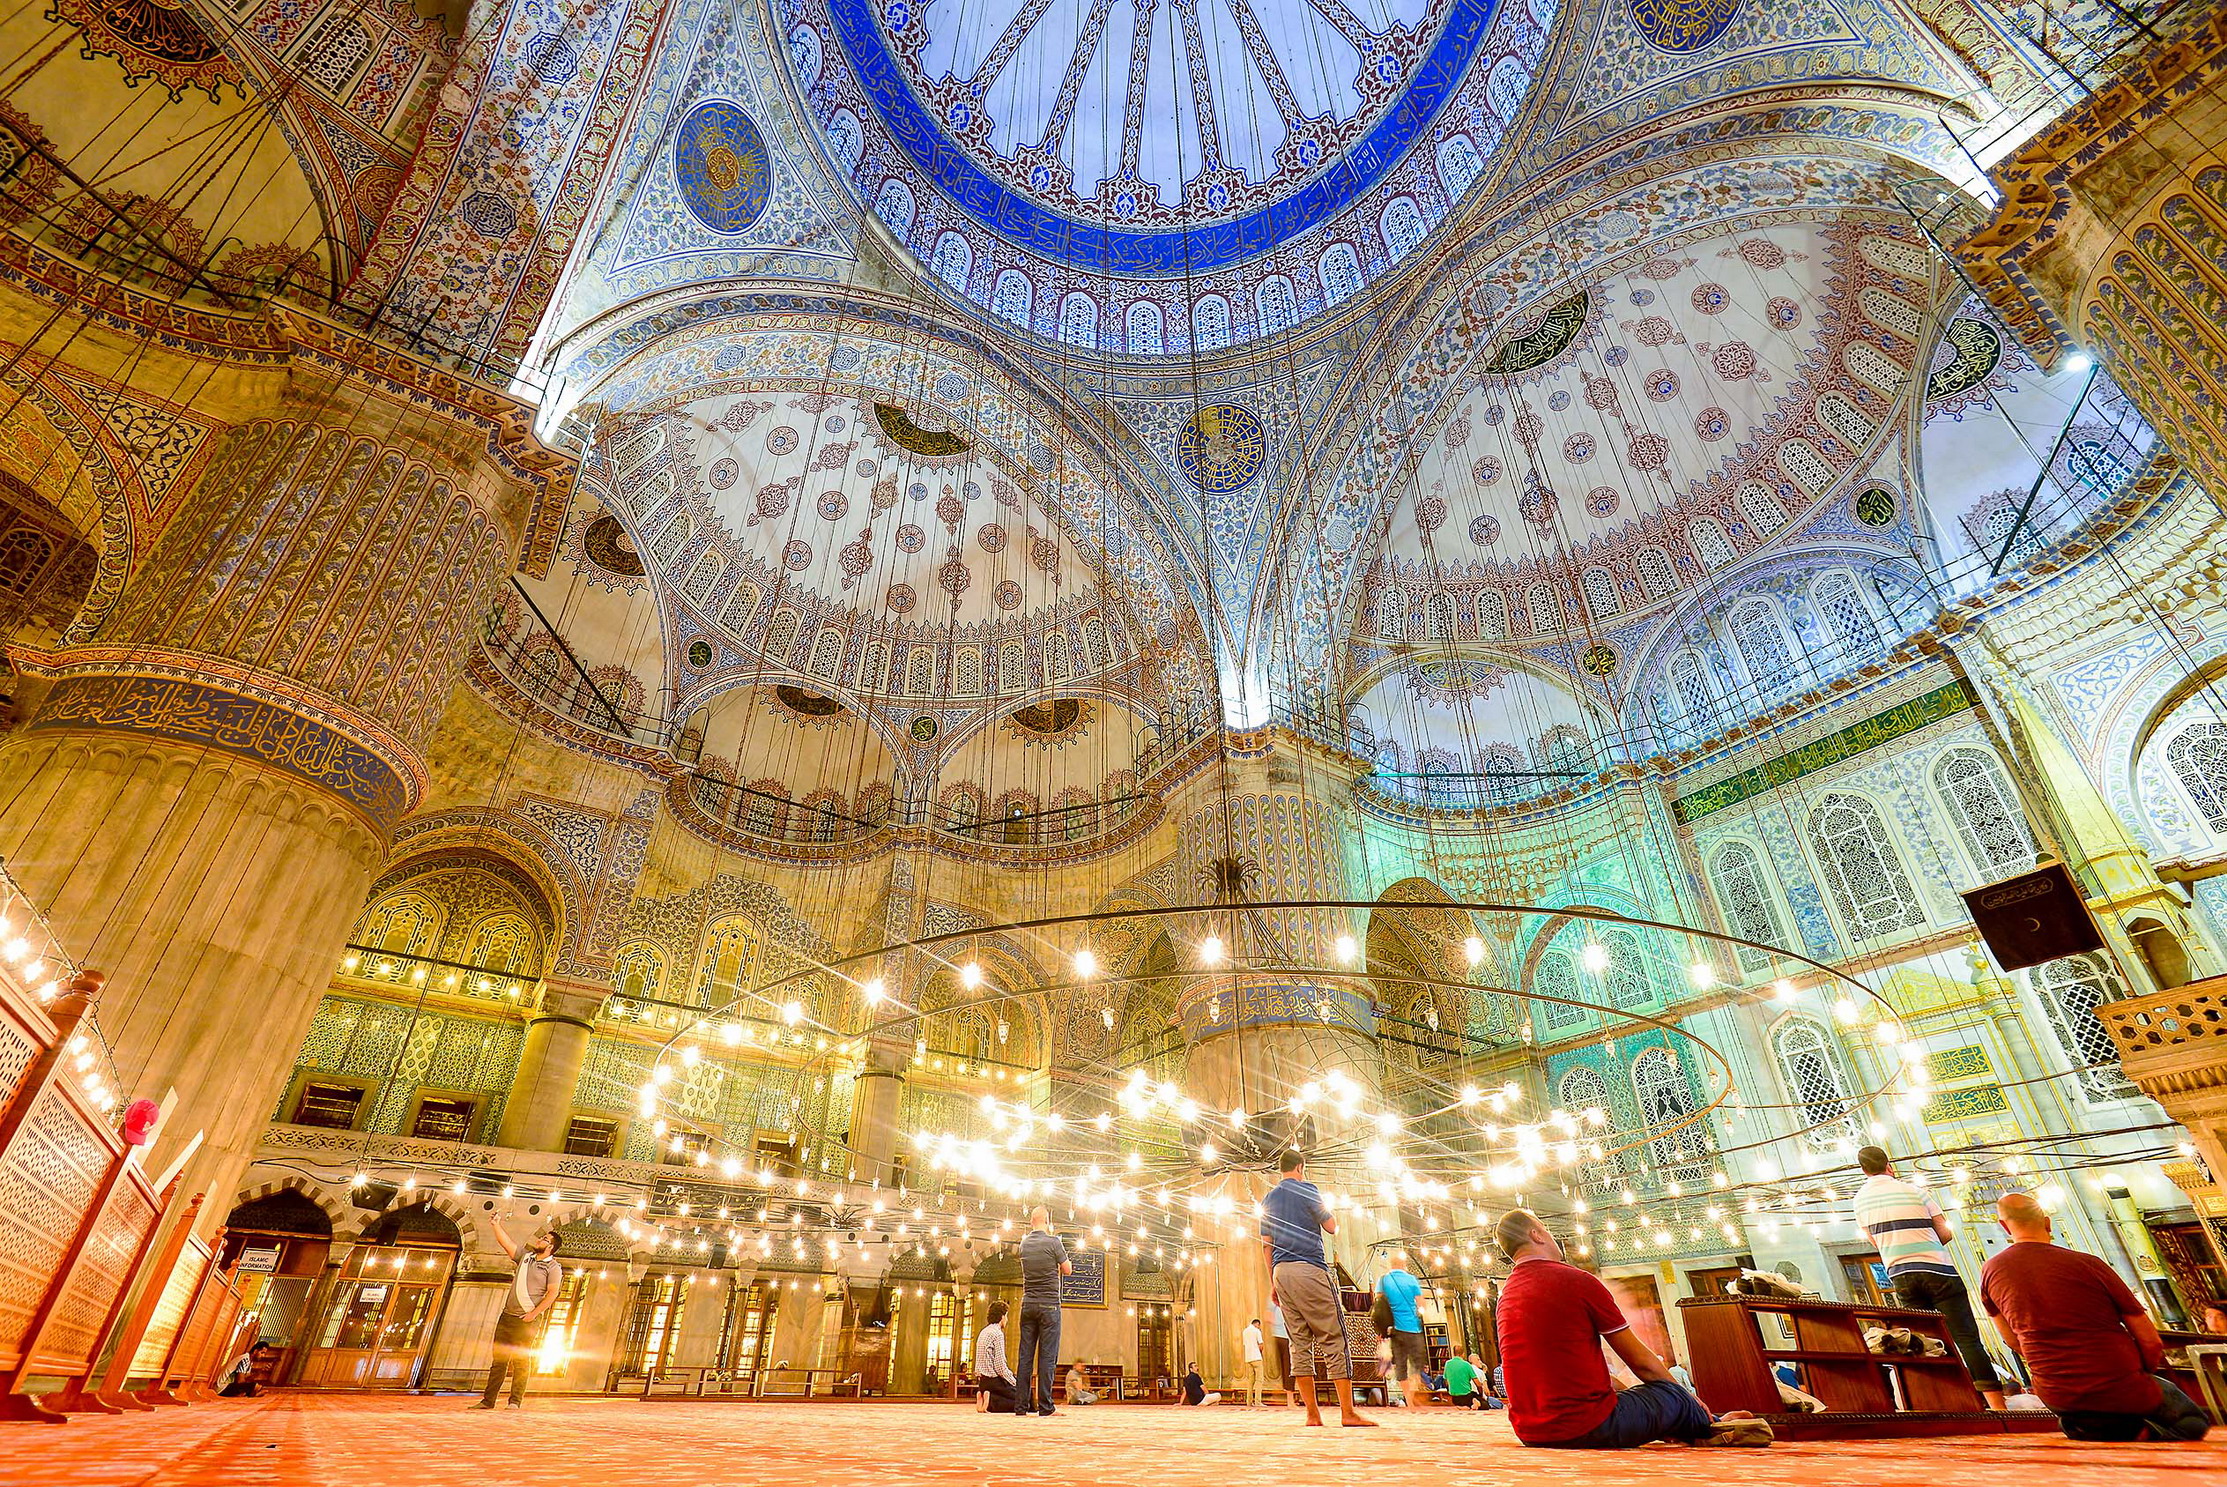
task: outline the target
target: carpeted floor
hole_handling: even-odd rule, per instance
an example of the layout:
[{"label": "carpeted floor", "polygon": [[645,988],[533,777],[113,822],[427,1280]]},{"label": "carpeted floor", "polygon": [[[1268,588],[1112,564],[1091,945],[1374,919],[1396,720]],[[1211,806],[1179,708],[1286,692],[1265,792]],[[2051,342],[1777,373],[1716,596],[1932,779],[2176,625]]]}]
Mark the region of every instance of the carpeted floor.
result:
[{"label": "carpeted floor", "polygon": [[1520,1480],[1616,1484],[1737,1480],[1745,1487],[2123,1487],[2227,1481],[2227,1430],[2201,1446],[2090,1446],[2047,1433],[1853,1443],[1783,1443],[1767,1450],[1719,1451],[1660,1446],[1614,1455],[1527,1451],[1513,1442],[1503,1418],[1450,1410],[1372,1412],[1379,1430],[1304,1430],[1295,1411],[1127,1406],[1077,1410],[1044,1420],[978,1415],[965,1407],[931,1404],[770,1404],[583,1399],[535,1402],[522,1411],[468,1412],[464,1398],[281,1394],[120,1418],[79,1418],[66,1426],[0,1425],[0,1480],[12,1487],[624,1487],[775,1483],[807,1487],[913,1483],[1000,1487],[1286,1487],[1506,1484]]}]

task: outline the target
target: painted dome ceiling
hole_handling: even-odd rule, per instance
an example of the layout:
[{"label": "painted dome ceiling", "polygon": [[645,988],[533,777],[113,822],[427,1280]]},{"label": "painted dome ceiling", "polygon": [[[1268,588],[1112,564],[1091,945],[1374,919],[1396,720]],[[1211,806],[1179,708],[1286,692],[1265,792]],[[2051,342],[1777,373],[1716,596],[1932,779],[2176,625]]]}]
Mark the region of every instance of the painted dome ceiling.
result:
[{"label": "painted dome ceiling", "polygon": [[1140,356],[1210,351],[1283,331],[1353,295],[1412,251],[1482,173],[1526,97],[1555,13],[1548,0],[995,0],[784,0],[791,59],[836,164],[933,276],[1003,319],[1054,341]]},{"label": "painted dome ceiling", "polygon": [[[1493,639],[1545,636],[1643,611],[1693,588],[1764,544],[1875,456],[1894,426],[1895,402],[1910,382],[1936,290],[1924,249],[1890,218],[1860,215],[1824,220],[1784,220],[1659,241],[1601,274],[1542,295],[1508,316],[1443,408],[1411,484],[1399,496],[1365,606],[1363,630],[1388,640],[1457,633]],[[1426,606],[1433,601],[1452,611],[1438,629]]]}]

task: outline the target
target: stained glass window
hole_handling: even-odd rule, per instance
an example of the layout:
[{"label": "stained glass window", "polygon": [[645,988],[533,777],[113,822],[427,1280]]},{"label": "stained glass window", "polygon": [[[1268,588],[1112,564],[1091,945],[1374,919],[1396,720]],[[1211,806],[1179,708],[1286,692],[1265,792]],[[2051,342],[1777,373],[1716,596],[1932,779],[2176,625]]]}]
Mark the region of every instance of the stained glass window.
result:
[{"label": "stained glass window", "polygon": [[2227,723],[2205,722],[2193,725],[2169,743],[2165,751],[2168,764],[2212,830],[2227,833]]},{"label": "stained glass window", "polygon": [[1798,683],[1797,667],[1775,606],[1768,600],[1754,599],[1740,605],[1732,616],[1731,627],[1743,659],[1755,684],[1766,695],[1787,690]]},{"label": "stained glass window", "polygon": [[1291,281],[1279,275],[1267,278],[1255,290],[1255,306],[1258,332],[1264,336],[1277,334],[1291,329],[1298,319]]},{"label": "stained glass window", "polygon": [[1835,571],[1822,576],[1811,589],[1812,600],[1836,639],[1844,655],[1853,660],[1867,659],[1882,650],[1881,639],[1870,612],[1863,602],[1853,576],[1845,572]]},{"label": "stained glass window", "polygon": [[1736,553],[1722,528],[1712,517],[1697,517],[1689,523],[1687,533],[1689,541],[1704,570],[1728,566],[1736,561]]},{"label": "stained glass window", "polygon": [[1126,314],[1127,350],[1133,355],[1160,355],[1163,349],[1162,316],[1158,306],[1148,301],[1137,301],[1130,305]]},{"label": "stained glass window", "polygon": [[[1569,958],[1557,952],[1543,955],[1534,974],[1534,989],[1545,994],[1575,1000],[1581,997]],[[1555,1002],[1541,1002],[1540,1006],[1543,1025],[1549,1029],[1567,1028],[1584,1022],[1585,1014],[1582,1008]],[[1565,1092],[1563,1102],[1565,1109],[1580,1108],[1571,1104],[1569,1096]],[[1605,1104],[1605,1094],[1591,1102]]]},{"label": "stained glass window", "polygon": [[1604,619],[1618,613],[1619,605],[1614,580],[1607,571],[1597,568],[1588,568],[1583,572],[1581,580],[1588,610],[1595,620]]},{"label": "stained glass window", "polygon": [[1411,198],[1402,196],[1396,198],[1385,208],[1380,221],[1380,226],[1389,257],[1396,260],[1404,256],[1423,241],[1426,229],[1419,209]]},{"label": "stained glass window", "polygon": [[1661,548],[1645,547],[1638,551],[1635,562],[1642,588],[1650,599],[1663,597],[1674,591],[1677,585],[1674,567],[1668,555]]},{"label": "stained glass window", "polygon": [[1980,749],[1964,748],[1947,751],[1932,771],[1935,785],[1962,830],[1963,839],[1979,870],[1987,876],[2033,865],[2037,853],[2013,791],[1995,760]]},{"label": "stained glass window", "polygon": [[1360,290],[1361,277],[1356,253],[1350,244],[1339,242],[1330,245],[1322,254],[1318,268],[1326,299],[1331,306],[1340,303]]},{"label": "stained glass window", "polygon": [[1542,582],[1530,585],[1527,592],[1527,606],[1530,610],[1533,634],[1541,634],[1559,631],[1566,624],[1560,593],[1550,584]]},{"label": "stained glass window", "polygon": [[1851,934],[1860,939],[1878,937],[1898,930],[1922,927],[1926,916],[1876,808],[1868,799],[1850,794],[1827,793],[1810,818],[1810,836],[1830,891]]},{"label": "stained glass window", "polygon": [[[1786,948],[1787,940],[1758,854],[1744,842],[1729,842],[1718,849],[1710,863],[1711,877],[1730,932],[1743,939]],[[1744,946],[1737,949],[1742,967],[1755,970],[1769,963],[1767,954]]]},{"label": "stained glass window", "polygon": [[1706,671],[1698,654],[1689,650],[1680,653],[1671,665],[1671,682],[1681,711],[1689,728],[1698,733],[1712,731],[1717,725],[1715,701]]},{"label": "stained glass window", "polygon": [[1667,1050],[1656,1046],[1643,1051],[1631,1065],[1631,1080],[1644,1126],[1652,1131],[1665,1131],[1649,1140],[1650,1157],[1660,1173],[1676,1180],[1687,1180],[1699,1174],[1697,1164],[1706,1159],[1707,1146],[1698,1122],[1670,1132],[1665,1129],[1691,1119],[1698,1107],[1685,1075],[1674,1056]]},{"label": "stained glass window", "polygon": [[2124,983],[2099,954],[2089,953],[2053,961],[2039,968],[2037,988],[2055,1036],[2077,1074],[2076,1078],[2086,1100],[2095,1101],[2131,1098],[2138,1092],[2122,1073],[2116,1045],[2096,1014],[2100,1006],[2128,995]]},{"label": "stained glass window", "polygon": [[1097,344],[1098,305],[1089,295],[1071,291],[1063,300],[1061,311],[1061,339],[1071,345],[1086,348],[1095,348]]},{"label": "stained glass window", "polygon": [[1201,297],[1193,306],[1192,317],[1194,348],[1201,352],[1226,348],[1230,342],[1230,314],[1228,302],[1216,294]]},{"label": "stained glass window", "polygon": [[1485,588],[1478,591],[1474,601],[1481,639],[1500,640],[1508,638],[1507,608],[1505,598],[1498,589]]},{"label": "stained glass window", "polygon": [[1850,1086],[1841,1058],[1830,1032],[1814,1020],[1791,1016],[1781,1024],[1773,1040],[1785,1088],[1802,1112],[1805,1141],[1819,1150],[1859,1134],[1857,1124],[1850,1112]]},{"label": "stained glass window", "polygon": [[954,288],[964,291],[972,268],[972,248],[960,234],[947,231],[938,239],[930,264],[931,271],[940,279]]},{"label": "stained glass window", "polygon": [[1741,515],[1759,542],[1771,535],[1786,519],[1785,509],[1767,487],[1758,482],[1747,482],[1740,487],[1736,499]]},{"label": "stained glass window", "polygon": [[1033,287],[1028,277],[1017,270],[1005,270],[997,278],[993,299],[993,312],[1001,318],[1017,326],[1028,327],[1032,315]]},{"label": "stained glass window", "polygon": [[1604,972],[1611,1005],[1621,1008],[1637,1007],[1648,1001],[1652,993],[1637,937],[1627,929],[1611,929],[1601,933],[1600,942],[1609,959]]}]

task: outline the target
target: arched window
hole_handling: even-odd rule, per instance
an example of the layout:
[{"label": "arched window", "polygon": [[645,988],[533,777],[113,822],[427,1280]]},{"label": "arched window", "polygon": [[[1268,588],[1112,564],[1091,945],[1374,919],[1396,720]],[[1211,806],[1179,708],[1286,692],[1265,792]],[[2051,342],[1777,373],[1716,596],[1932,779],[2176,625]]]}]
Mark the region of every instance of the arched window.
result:
[{"label": "arched window", "polygon": [[1785,1088],[1802,1113],[1806,1142],[1820,1150],[1858,1135],[1857,1123],[1850,1113],[1850,1086],[1840,1055],[1829,1031],[1811,1018],[1789,1017],[1780,1025],[1773,1042]]},{"label": "arched window", "polygon": [[1356,294],[1361,289],[1361,275],[1356,252],[1350,244],[1339,241],[1325,249],[1318,263],[1318,270],[1327,303],[1334,306]]},{"label": "arched window", "polygon": [[1411,197],[1399,196],[1387,205],[1380,218],[1380,228],[1388,257],[1396,260],[1406,255],[1422,242],[1426,229],[1419,209]]},{"label": "arched window", "polygon": [[1455,634],[1455,605],[1452,596],[1440,590],[1430,595],[1428,602],[1428,620],[1429,634],[1436,638],[1452,638]]},{"label": "arched window", "polygon": [[658,998],[663,985],[664,969],[663,957],[654,947],[646,943],[639,943],[621,949],[615,958],[612,985],[625,998]]},{"label": "arched window", "polygon": [[863,132],[857,117],[847,110],[838,111],[830,120],[826,132],[831,157],[847,179],[854,173],[863,153],[864,143]]},{"label": "arched window", "polygon": [[1714,693],[1700,656],[1691,650],[1680,653],[1674,660],[1670,669],[1672,688],[1687,725],[1696,734],[1713,731],[1718,725]]},{"label": "arched window", "polygon": [[1809,819],[1810,836],[1830,891],[1852,936],[1866,939],[1924,926],[1925,913],[1875,806],[1863,796],[1829,792]]},{"label": "arched window", "polygon": [[1201,352],[1222,349],[1230,344],[1230,312],[1228,302],[1219,295],[1205,295],[1195,302],[1192,309],[1192,328],[1194,349]]},{"label": "arched window", "polygon": [[1579,1065],[1566,1072],[1557,1085],[1556,1102],[1560,1109],[1572,1115],[1582,1117],[1586,1111],[1596,1109],[1607,1115],[1611,1108],[1605,1082],[1597,1071],[1590,1067]]},{"label": "arched window", "polygon": [[1658,1172],[1677,1181],[1697,1176],[1696,1165],[1706,1159],[1707,1146],[1698,1121],[1673,1132],[1666,1129],[1692,1119],[1698,1107],[1682,1067],[1667,1049],[1655,1046],[1640,1053],[1631,1066],[1631,1080],[1643,1125],[1651,1131],[1665,1131],[1648,1142],[1651,1159]]},{"label": "arched window", "polygon": [[[1786,948],[1787,942],[1762,865],[1755,851],[1745,843],[1729,842],[1720,847],[1710,860],[1710,875],[1730,931],[1743,939]],[[1742,967],[1755,970],[1769,963],[1767,954],[1744,946],[1737,950]]]},{"label": "arched window", "polygon": [[1581,582],[1588,610],[1595,621],[1603,620],[1616,614],[1620,606],[1613,577],[1604,569],[1588,568],[1582,573]]},{"label": "arched window", "polygon": [[539,971],[538,937],[520,916],[506,913],[490,916],[476,925],[463,958],[466,963],[483,969],[501,972],[533,974]]},{"label": "arched window", "polygon": [[1009,269],[1000,273],[996,281],[992,309],[997,316],[1017,326],[1026,327],[1031,323],[1033,305],[1033,285],[1027,276],[1018,270]]},{"label": "arched window", "polygon": [[[1561,725],[1550,729],[1543,735],[1539,753],[1541,768],[1551,773],[1563,775],[1586,775],[1593,772],[1593,761],[1587,738],[1583,731],[1570,725]],[[1558,782],[1548,781],[1545,788],[1561,788]]]},{"label": "arched window", "polygon": [[1551,584],[1542,582],[1529,585],[1527,592],[1527,607],[1530,611],[1534,635],[1557,632],[1565,628],[1566,620],[1559,592]]},{"label": "arched window", "polygon": [[2115,1044],[2096,1014],[2098,1006],[2127,996],[2126,987],[2102,956],[2091,952],[2046,963],[2036,971],[2036,987],[2054,1034],[2072,1066],[2079,1070],[2076,1077],[2085,1098],[2092,1101],[2130,1098],[2138,1092],[2123,1075]]},{"label": "arched window", "polygon": [[1508,638],[1508,621],[1506,599],[1498,589],[1487,588],[1478,590],[1474,603],[1480,637],[1487,640],[1503,640]]},{"label": "arched window", "polygon": [[1673,592],[1677,586],[1674,567],[1667,553],[1657,547],[1644,547],[1636,554],[1635,563],[1643,591],[1651,599],[1661,598]]},{"label": "arched window", "polygon": [[2032,866],[2037,855],[2016,796],[1996,761],[1986,752],[1974,747],[1948,750],[1933,768],[1934,785],[1960,828],[1967,849],[1983,878]]},{"label": "arched window", "polygon": [[1438,172],[1449,203],[1459,202],[1482,169],[1483,163],[1473,143],[1466,134],[1456,134],[1443,141],[1436,149]]},{"label": "arched window", "polygon": [[1632,1008],[1645,1004],[1652,994],[1638,939],[1631,931],[1618,928],[1604,931],[1599,938],[1608,960],[1604,972],[1610,1005],[1620,1008]]},{"label": "arched window", "polygon": [[[1558,952],[1550,952],[1541,958],[1534,975],[1534,987],[1539,993],[1571,1000],[1596,1000],[1582,997],[1569,959]],[[1540,1003],[1543,1025],[1548,1029],[1568,1028],[1582,1023],[1585,1017],[1585,1009],[1562,1002],[1545,1001]],[[1577,1109],[1565,1091],[1562,1102],[1565,1109]],[[1606,1105],[1605,1091],[1589,1103]]]},{"label": "arched window", "polygon": [[2191,726],[2168,744],[2165,753],[2167,762],[2213,832],[2227,833],[2227,723],[2203,722]]},{"label": "arched window", "polygon": [[948,230],[938,240],[930,261],[931,272],[953,289],[964,291],[972,269],[972,248],[961,235]]},{"label": "arched window", "polygon": [[1063,299],[1060,318],[1060,338],[1068,344],[1095,350],[1098,343],[1097,336],[1098,306],[1090,296],[1079,292],[1071,292]]},{"label": "arched window", "polygon": [[1163,319],[1158,305],[1148,301],[1136,301],[1129,306],[1126,315],[1126,337],[1128,353],[1135,355],[1160,355],[1163,349]]},{"label": "arched window", "polygon": [[[710,927],[701,955],[698,1006],[720,1007],[735,999],[754,973],[759,945],[759,932],[746,920],[738,917],[721,919]],[[761,799],[768,809],[759,819],[767,825],[764,834],[772,835],[771,824],[779,818],[778,807],[787,804],[763,797],[753,797],[751,809],[755,812]]]},{"label": "arched window", "polygon": [[18,528],[0,539],[0,588],[19,595],[29,592],[38,575],[51,559],[53,548],[45,536],[28,528]]},{"label": "arched window", "polygon": [[1264,280],[1255,290],[1255,308],[1258,333],[1264,337],[1290,330],[1297,320],[1295,299],[1291,282],[1280,274]]},{"label": "arched window", "polygon": [[1730,626],[1751,678],[1764,696],[1789,690],[1798,683],[1798,672],[1776,607],[1768,599],[1754,598],[1740,605],[1733,613]]},{"label": "arched window", "polygon": [[906,183],[895,178],[886,178],[883,183],[875,204],[876,213],[892,230],[901,241],[910,235],[916,209],[915,198]]},{"label": "arched window", "polygon": [[1747,482],[1740,487],[1735,499],[1742,517],[1746,521],[1758,542],[1768,538],[1786,519],[1786,512],[1776,496],[1760,482]]},{"label": "arched window", "polygon": [[1688,525],[1687,536],[1695,555],[1706,571],[1728,566],[1736,561],[1736,554],[1722,527],[1712,517],[1695,517]]},{"label": "arched window", "polygon": [[1838,642],[1844,657],[1859,661],[1875,656],[1884,648],[1870,611],[1865,605],[1852,575],[1836,570],[1820,577],[1811,589],[1812,602]]}]

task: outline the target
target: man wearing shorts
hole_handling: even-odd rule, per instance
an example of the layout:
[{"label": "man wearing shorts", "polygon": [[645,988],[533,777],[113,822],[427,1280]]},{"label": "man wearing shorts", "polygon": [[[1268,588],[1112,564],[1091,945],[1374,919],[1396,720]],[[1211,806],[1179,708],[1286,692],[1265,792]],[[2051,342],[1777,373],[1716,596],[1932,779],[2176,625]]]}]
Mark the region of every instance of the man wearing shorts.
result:
[{"label": "man wearing shorts", "polygon": [[1290,1340],[1293,1373],[1309,1426],[1322,1426],[1315,1375],[1318,1356],[1326,1366],[1338,1394],[1341,1426],[1373,1427],[1355,1408],[1342,1315],[1323,1237],[1336,1232],[1336,1221],[1324,1204],[1319,1190],[1305,1179],[1303,1158],[1297,1150],[1285,1150],[1280,1160],[1281,1181],[1262,1201],[1262,1238],[1270,1275],[1270,1305],[1281,1307]]},{"label": "man wearing shorts", "polygon": [[1421,1290],[1420,1281],[1402,1267],[1395,1266],[1379,1278],[1378,1289],[1392,1317],[1388,1338],[1391,1365],[1411,1407],[1422,1407],[1432,1403],[1424,1372],[1426,1360],[1425,1339],[1417,1305]]}]

